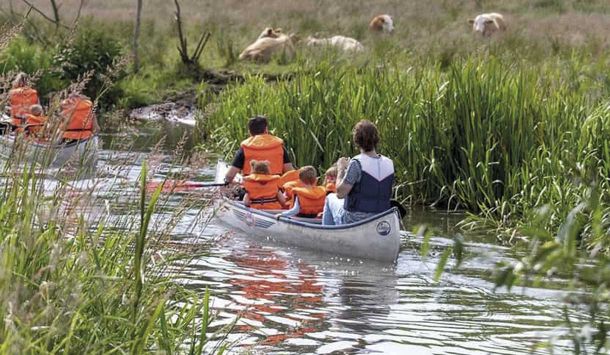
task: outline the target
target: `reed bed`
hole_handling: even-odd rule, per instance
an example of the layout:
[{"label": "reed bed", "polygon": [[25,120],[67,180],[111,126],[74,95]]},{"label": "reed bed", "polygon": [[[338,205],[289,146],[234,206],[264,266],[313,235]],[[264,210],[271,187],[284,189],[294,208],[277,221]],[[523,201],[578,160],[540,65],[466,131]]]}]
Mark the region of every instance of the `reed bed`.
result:
[{"label": "reed bed", "polygon": [[482,55],[456,62],[445,69],[438,65],[425,63],[406,69],[386,63],[355,66],[327,59],[313,64],[302,63],[303,70],[291,79],[269,84],[255,76],[221,94],[211,115],[206,122],[212,140],[228,157],[236,150],[240,141],[247,136],[246,119],[259,113],[269,116],[272,132],[284,139],[294,162],[299,166],[312,164],[324,170],[339,157],[356,153],[351,141],[351,128],[360,118],[370,118],[379,127],[382,140],[380,151],[394,160],[398,176],[396,193],[401,199],[416,204],[429,204],[448,209],[461,208],[476,213],[476,223],[464,223],[465,226],[508,227],[525,223],[535,209],[545,206],[552,211],[545,223],[547,227],[557,226],[592,184],[600,187],[601,201],[608,202],[607,172],[610,167],[606,136],[608,118],[607,87],[599,83],[595,77],[578,77],[578,69],[570,61],[550,60],[536,67],[524,62],[507,62],[490,55]]},{"label": "reed bed", "polygon": [[[203,295],[171,280],[171,275],[191,257],[188,248],[171,246],[169,233],[187,210],[187,206],[173,206],[173,210],[155,216],[157,209],[168,209],[168,197],[160,195],[160,187],[154,191],[147,191],[146,187],[151,171],[144,162],[138,182],[122,186],[118,180],[102,186],[97,180],[52,181],[47,171],[35,165],[18,165],[7,163],[3,169],[3,177],[0,188],[0,316],[4,320],[0,325],[0,353],[137,353],[156,351],[167,353],[185,353],[222,352],[223,329],[213,334],[207,327],[214,317],[209,308],[210,295],[208,290]],[[121,197],[104,194],[115,190],[122,191]],[[192,247],[201,249],[201,244]]]}]

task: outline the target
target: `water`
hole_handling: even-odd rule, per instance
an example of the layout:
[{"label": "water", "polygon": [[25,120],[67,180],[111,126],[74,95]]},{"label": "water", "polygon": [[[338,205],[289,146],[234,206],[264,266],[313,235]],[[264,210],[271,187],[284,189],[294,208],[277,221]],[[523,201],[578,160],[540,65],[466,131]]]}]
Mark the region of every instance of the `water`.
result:
[{"label": "water", "polygon": [[[467,259],[459,269],[453,270],[451,261],[438,283],[433,280],[440,250],[451,243],[451,238],[456,232],[453,227],[463,216],[430,212],[413,212],[404,220],[407,228],[425,222],[441,231],[432,241],[432,256],[423,261],[419,254],[421,239],[404,232],[401,251],[396,263],[389,265],[334,256],[276,244],[264,239],[254,239],[244,234],[231,231],[214,221],[202,208],[213,195],[199,190],[172,196],[162,203],[151,225],[157,230],[168,230],[174,243],[188,246],[201,245],[200,255],[179,263],[173,271],[175,280],[203,293],[209,286],[216,316],[209,333],[233,327],[226,340],[234,352],[279,353],[490,354],[549,353],[535,345],[553,340],[555,353],[570,352],[571,346],[564,323],[562,281],[558,280],[541,288],[516,288],[511,293],[503,289],[494,291],[491,270],[498,261],[515,261],[520,253],[497,245],[493,236],[465,234]],[[92,216],[109,212],[115,220],[133,220],[135,211],[125,208],[124,200],[137,194],[136,182],[142,161],[151,158],[148,148],[158,140],[156,134],[145,131],[149,142],[126,151],[104,150],[100,162],[101,182],[94,201],[88,207]],[[169,156],[157,153],[156,179],[181,169],[166,163]],[[586,323],[588,313],[583,309],[567,309],[568,315],[577,326]],[[198,178],[210,178],[213,174],[209,164],[193,171]],[[175,141],[166,141],[167,147],[175,146]],[[106,145],[110,142],[115,136],[106,136]],[[182,211],[172,220],[171,216],[177,210]]]}]

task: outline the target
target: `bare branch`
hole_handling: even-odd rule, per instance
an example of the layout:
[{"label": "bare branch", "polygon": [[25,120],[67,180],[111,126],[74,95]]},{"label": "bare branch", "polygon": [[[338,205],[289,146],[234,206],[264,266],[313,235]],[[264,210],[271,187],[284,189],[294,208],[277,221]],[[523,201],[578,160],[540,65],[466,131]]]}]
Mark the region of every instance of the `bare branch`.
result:
[{"label": "bare branch", "polygon": [[85,0],[80,0],[80,3],[77,12],[77,14],[73,22],[73,27],[77,27],[76,26],[81,15],[81,12],[83,7],[85,3]]},{"label": "bare branch", "polygon": [[58,28],[60,21],[59,14],[59,10],[55,0],[50,0],[50,1],[55,19],[56,28],[57,26]]},{"label": "bare branch", "polygon": [[134,32],[133,45],[134,72],[139,72],[140,63],[138,49],[139,40],[141,23],[142,0],[137,0],[136,21]]},{"label": "bare branch", "polygon": [[21,0],[25,3],[30,7],[30,10],[33,10],[40,14],[41,16],[50,22],[55,24],[57,26],[61,26],[65,28],[70,29],[69,27],[58,22],[57,22],[48,16],[43,12],[39,9],[37,8],[27,0]]}]

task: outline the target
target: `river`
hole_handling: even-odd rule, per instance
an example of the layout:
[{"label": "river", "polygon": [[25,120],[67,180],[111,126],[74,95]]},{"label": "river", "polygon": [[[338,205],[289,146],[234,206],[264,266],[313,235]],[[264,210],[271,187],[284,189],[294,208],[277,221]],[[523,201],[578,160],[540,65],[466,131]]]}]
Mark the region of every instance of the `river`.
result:
[{"label": "river", "polygon": [[[550,353],[542,344],[552,341],[555,353],[571,352],[572,346],[564,323],[563,280],[556,280],[540,288],[495,289],[491,272],[498,261],[513,261],[521,255],[518,251],[498,245],[493,235],[464,234],[466,261],[456,270],[451,260],[438,283],[433,280],[440,249],[450,244],[457,231],[454,226],[464,216],[441,212],[411,211],[403,221],[407,229],[424,222],[440,231],[432,240],[432,256],[422,260],[419,251],[422,239],[404,231],[400,254],[395,264],[387,265],[313,252],[250,237],[227,229],[208,216],[209,209],[202,210],[212,195],[194,191],[181,193],[167,199],[156,215],[157,222],[167,219],[174,209],[181,209],[180,217],[168,229],[174,244],[202,246],[172,270],[175,280],[203,293],[209,286],[215,318],[210,328],[210,334],[227,326],[234,325],[225,342],[231,345],[232,353],[318,353],[459,354],[491,354]],[[139,129],[138,143],[127,150],[115,147],[126,138],[115,134],[102,135],[106,149],[101,153],[100,170],[110,175],[114,166],[122,164],[121,177],[127,184],[110,184],[108,194],[129,194],[129,187],[135,185],[143,159],[156,160],[155,178],[162,178],[177,167],[168,164],[178,138],[168,140],[151,156],[151,148],[159,139],[159,129]],[[117,199],[106,198],[106,208],[119,219],[130,214]],[[585,324],[588,317],[585,309],[567,308],[567,314],[577,327]],[[194,171],[199,179],[212,178],[212,160]]]}]

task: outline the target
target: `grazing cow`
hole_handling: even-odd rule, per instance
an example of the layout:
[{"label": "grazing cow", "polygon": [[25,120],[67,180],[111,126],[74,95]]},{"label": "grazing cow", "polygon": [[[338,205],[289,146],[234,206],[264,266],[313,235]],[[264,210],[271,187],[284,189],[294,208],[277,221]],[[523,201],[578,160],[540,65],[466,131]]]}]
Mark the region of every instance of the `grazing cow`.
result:
[{"label": "grazing cow", "polygon": [[325,38],[319,39],[309,36],[306,40],[306,45],[311,46],[332,46],[340,49],[347,52],[352,51],[358,52],[364,50],[363,46],[360,42],[353,38],[338,35],[329,38]]},{"label": "grazing cow", "polygon": [[271,27],[266,27],[261,33],[258,38],[259,39],[268,37],[269,38],[278,38],[281,34],[282,30],[281,28],[277,28],[275,29]]},{"label": "grazing cow", "polygon": [[374,17],[369,24],[369,31],[376,33],[392,33],[394,29],[393,19],[390,15],[385,14],[379,15]]},{"label": "grazing cow", "polygon": [[295,54],[295,48],[294,43],[296,40],[295,34],[290,36],[280,33],[276,38],[270,37],[266,37],[260,38],[246,48],[239,56],[239,60],[251,60],[265,63],[269,61],[274,54],[279,53],[285,55],[288,59],[292,59]]},{"label": "grazing cow", "polygon": [[470,19],[468,23],[472,24],[473,31],[480,33],[483,37],[488,37],[497,31],[504,31],[506,27],[503,16],[498,13],[484,13],[486,14],[481,14],[475,17],[475,19]]}]

